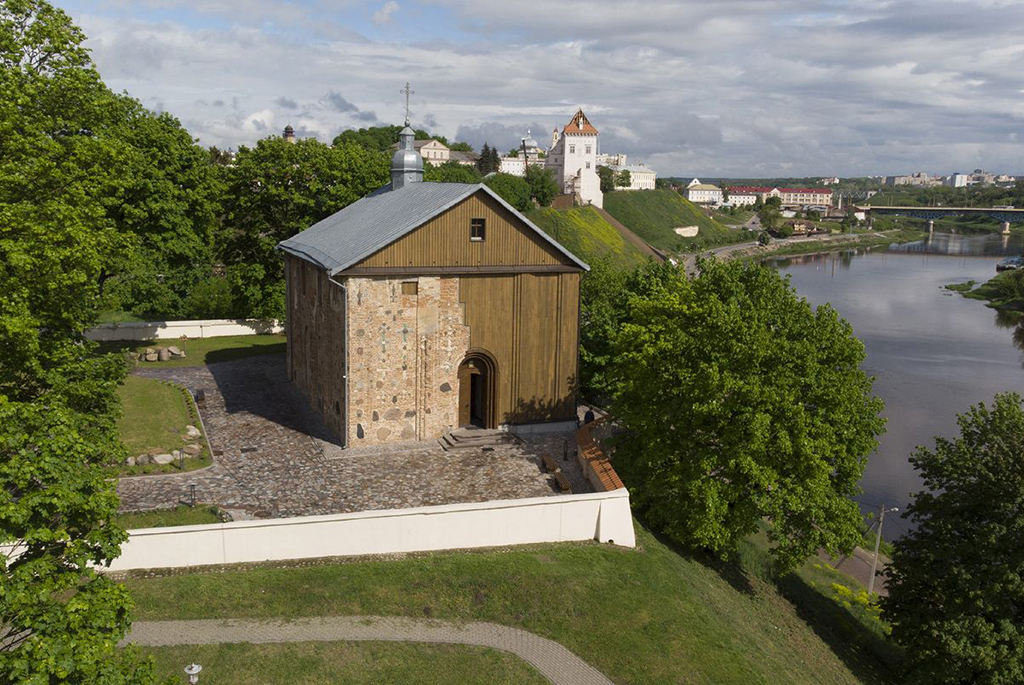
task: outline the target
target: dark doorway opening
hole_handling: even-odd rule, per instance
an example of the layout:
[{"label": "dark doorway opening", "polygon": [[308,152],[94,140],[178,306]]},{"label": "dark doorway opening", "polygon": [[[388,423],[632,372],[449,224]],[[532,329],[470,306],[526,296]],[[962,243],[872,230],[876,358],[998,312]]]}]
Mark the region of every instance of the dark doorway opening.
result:
[{"label": "dark doorway opening", "polygon": [[459,408],[458,425],[485,428],[495,428],[494,418],[493,389],[494,376],[493,361],[482,355],[469,355],[459,368]]}]

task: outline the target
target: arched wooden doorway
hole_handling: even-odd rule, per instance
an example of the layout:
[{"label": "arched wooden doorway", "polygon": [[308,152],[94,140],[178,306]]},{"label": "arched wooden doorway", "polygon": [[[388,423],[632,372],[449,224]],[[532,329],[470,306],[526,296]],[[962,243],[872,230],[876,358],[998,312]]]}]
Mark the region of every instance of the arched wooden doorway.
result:
[{"label": "arched wooden doorway", "polygon": [[492,357],[486,352],[478,350],[469,352],[458,369],[459,391],[459,403],[458,426],[474,426],[482,428],[497,428],[496,397],[496,365]]}]

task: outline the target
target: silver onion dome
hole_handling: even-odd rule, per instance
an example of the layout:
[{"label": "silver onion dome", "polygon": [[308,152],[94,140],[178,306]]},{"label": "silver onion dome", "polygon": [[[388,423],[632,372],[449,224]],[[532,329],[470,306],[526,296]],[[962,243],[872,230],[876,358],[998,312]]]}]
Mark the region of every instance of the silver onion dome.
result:
[{"label": "silver onion dome", "polygon": [[400,139],[399,148],[393,155],[390,170],[391,174],[392,190],[396,190],[410,183],[421,182],[423,178],[423,160],[419,153],[414,149],[413,142],[415,135],[412,129],[407,125],[399,134]]}]

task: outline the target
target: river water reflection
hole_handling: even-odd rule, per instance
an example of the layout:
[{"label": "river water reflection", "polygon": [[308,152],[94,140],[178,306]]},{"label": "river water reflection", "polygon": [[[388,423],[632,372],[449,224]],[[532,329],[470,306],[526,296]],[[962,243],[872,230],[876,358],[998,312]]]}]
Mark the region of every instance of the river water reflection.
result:
[{"label": "river water reflection", "polygon": [[[865,370],[876,378],[874,390],[886,403],[887,433],[881,437],[878,452],[871,456],[862,482],[865,510],[881,503],[905,509],[910,494],[923,486],[907,458],[918,444],[933,447],[936,434],[951,438],[958,433],[955,417],[979,401],[990,402],[996,392],[1013,390],[1024,394],[1024,328],[1017,328],[1015,320],[1000,315],[980,301],[967,299],[943,289],[946,284],[971,280],[983,282],[995,275],[995,264],[1002,255],[1022,253],[1020,236],[936,234],[924,240],[883,250],[838,253],[774,260],[769,263],[791,277],[796,290],[814,304],[830,303],[849,321],[866,348]],[[885,537],[897,537],[908,524],[894,517]]]}]

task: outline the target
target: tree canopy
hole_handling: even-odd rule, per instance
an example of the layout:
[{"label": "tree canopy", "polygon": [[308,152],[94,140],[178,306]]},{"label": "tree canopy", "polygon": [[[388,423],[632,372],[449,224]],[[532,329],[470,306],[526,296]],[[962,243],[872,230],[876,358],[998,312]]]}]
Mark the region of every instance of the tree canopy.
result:
[{"label": "tree canopy", "polygon": [[598,165],[596,172],[599,178],[600,187],[601,193],[606,193],[613,192],[616,187],[616,175],[614,170],[610,167],[602,165]]},{"label": "tree canopy", "polygon": [[636,484],[636,501],[654,524],[689,547],[727,553],[763,519],[771,521],[770,535],[779,569],[789,569],[822,547],[832,553],[852,548],[859,538],[860,513],[851,497],[859,492],[858,481],[885,422],[879,416],[883,402],[871,395],[871,380],[859,367],[864,358],[863,345],[855,338],[849,325],[827,304],[813,309],[782,277],[769,267],[701,260],[699,276],[690,279],[680,269],[664,266],[645,269],[633,278],[621,302],[622,318],[613,335],[606,372],[613,414],[626,432],[616,458]]},{"label": "tree canopy", "polygon": [[1019,394],[997,394],[991,406],[980,403],[958,418],[960,435],[954,439],[936,438],[934,451],[921,446],[909,459],[922,476],[926,490],[916,493],[904,517],[913,524],[911,531],[894,543],[894,554],[889,570],[888,597],[881,600],[895,640],[906,648],[907,682],[913,685],[1007,685],[1024,682],[1024,408]]},{"label": "tree canopy", "polygon": [[481,177],[475,166],[464,165],[454,161],[449,161],[436,166],[427,162],[424,169],[424,180],[430,182],[459,183],[480,183]]},{"label": "tree canopy", "polygon": [[139,203],[139,184],[155,180],[137,177],[140,153],[122,129],[135,103],[106,89],[81,45],[84,36],[66,14],[39,0],[10,0],[0,5],[0,246],[0,410],[0,546],[11,546],[0,553],[0,681],[24,683],[88,682],[145,684],[153,680],[151,665],[132,651],[116,648],[128,629],[131,600],[124,588],[95,571],[117,556],[126,532],[110,522],[117,506],[115,487],[100,467],[123,454],[113,423],[118,409],[115,391],[126,370],[122,357],[97,356],[82,331],[96,319],[104,276],[112,265],[130,260],[133,247],[131,223]]},{"label": "tree canopy", "polygon": [[329,146],[309,137],[290,144],[277,136],[258,141],[255,147],[241,147],[227,175],[228,190],[225,205],[226,234],[224,256],[236,295],[238,310],[247,312],[251,316],[277,318],[283,317],[284,299],[283,263],[274,249],[277,243],[301,231],[387,183],[389,165],[387,155],[350,144]]},{"label": "tree canopy", "polygon": [[533,207],[529,185],[524,178],[504,173],[497,173],[486,178],[483,182],[519,212],[525,212]]},{"label": "tree canopy", "polygon": [[540,206],[547,207],[559,193],[559,187],[554,177],[553,170],[535,164],[526,166],[525,178],[532,196]]}]

